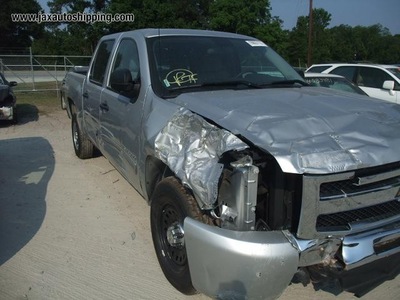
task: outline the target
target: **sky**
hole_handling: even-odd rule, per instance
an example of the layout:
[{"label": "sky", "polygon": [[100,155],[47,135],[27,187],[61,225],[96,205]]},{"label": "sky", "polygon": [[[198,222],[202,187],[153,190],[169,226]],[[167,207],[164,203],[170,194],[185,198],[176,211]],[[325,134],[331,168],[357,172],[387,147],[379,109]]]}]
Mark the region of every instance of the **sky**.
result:
[{"label": "sky", "polygon": [[[313,8],[322,8],[331,14],[331,22],[329,28],[343,24],[353,27],[358,26],[370,26],[380,23],[383,27],[387,27],[392,35],[400,34],[400,0],[313,0]],[[292,30],[296,25],[298,16],[307,16],[309,13],[310,0],[270,0],[272,16],[277,16],[284,22],[282,28]]]}]

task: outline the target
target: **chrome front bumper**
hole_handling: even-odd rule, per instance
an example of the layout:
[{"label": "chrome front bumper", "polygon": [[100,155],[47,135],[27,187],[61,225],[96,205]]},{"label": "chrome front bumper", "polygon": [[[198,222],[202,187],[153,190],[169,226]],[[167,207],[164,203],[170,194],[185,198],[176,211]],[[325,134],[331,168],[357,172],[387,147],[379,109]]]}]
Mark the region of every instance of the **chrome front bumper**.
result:
[{"label": "chrome front bumper", "polygon": [[346,236],[343,240],[342,255],[347,271],[374,261],[400,252],[400,221],[396,222],[388,225],[384,225],[378,228],[354,235]]}]

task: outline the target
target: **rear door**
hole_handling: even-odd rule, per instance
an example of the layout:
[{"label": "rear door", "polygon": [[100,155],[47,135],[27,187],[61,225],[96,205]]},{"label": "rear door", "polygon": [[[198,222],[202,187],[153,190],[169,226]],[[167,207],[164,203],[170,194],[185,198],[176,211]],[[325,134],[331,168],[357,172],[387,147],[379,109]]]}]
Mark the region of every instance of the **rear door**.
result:
[{"label": "rear door", "polygon": [[88,75],[89,80],[87,80],[84,87],[82,96],[83,98],[83,119],[85,126],[86,132],[90,139],[96,143],[96,146],[101,147],[98,143],[98,136],[100,128],[100,104],[102,92],[104,88],[103,86],[105,79],[107,67],[115,41],[114,39],[102,40],[97,49],[90,69]]},{"label": "rear door", "polygon": [[372,97],[388,101],[395,103],[398,103],[399,99],[398,100],[399,92],[387,90],[382,88],[384,82],[388,80],[395,81],[391,76],[383,70],[378,68],[370,67],[359,67],[358,72],[359,84],[360,88],[364,90],[370,97]]}]

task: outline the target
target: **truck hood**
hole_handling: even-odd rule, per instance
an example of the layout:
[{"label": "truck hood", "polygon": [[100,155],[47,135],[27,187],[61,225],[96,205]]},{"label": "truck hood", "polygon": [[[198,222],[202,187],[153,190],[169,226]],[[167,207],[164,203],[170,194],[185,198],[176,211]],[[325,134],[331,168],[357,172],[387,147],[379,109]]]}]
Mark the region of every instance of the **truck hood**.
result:
[{"label": "truck hood", "polygon": [[372,98],[312,87],[280,88],[249,90],[226,90],[185,93],[169,100],[196,113],[231,132],[244,140],[251,143],[268,152],[275,157],[284,172],[299,174],[320,174],[352,170],[400,161],[400,106]]}]

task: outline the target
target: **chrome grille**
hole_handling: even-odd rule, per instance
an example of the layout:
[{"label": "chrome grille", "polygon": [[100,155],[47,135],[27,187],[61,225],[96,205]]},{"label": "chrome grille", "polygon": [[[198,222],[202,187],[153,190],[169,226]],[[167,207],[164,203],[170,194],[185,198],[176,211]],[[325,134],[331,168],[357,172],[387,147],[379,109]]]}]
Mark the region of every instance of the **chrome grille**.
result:
[{"label": "chrome grille", "polygon": [[323,175],[303,175],[303,182],[302,203],[297,234],[299,238],[308,239],[318,238],[328,235],[347,235],[356,233],[400,219],[400,163],[340,173]]},{"label": "chrome grille", "polygon": [[400,214],[400,201],[394,200],[389,202],[359,209],[318,216],[317,221],[317,231],[324,231],[349,230],[352,223],[366,222],[368,223],[377,222]]}]

